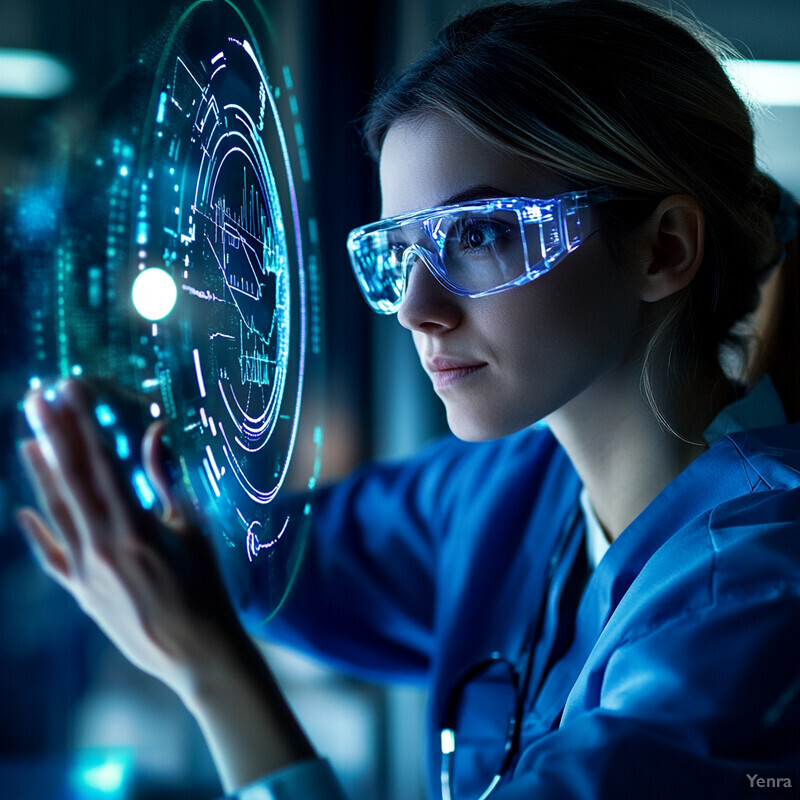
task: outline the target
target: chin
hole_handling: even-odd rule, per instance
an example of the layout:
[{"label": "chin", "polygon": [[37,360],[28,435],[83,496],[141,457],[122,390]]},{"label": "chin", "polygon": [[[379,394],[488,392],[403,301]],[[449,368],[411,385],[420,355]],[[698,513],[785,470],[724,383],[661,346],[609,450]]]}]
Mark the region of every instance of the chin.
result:
[{"label": "chin", "polygon": [[456,437],[464,441],[471,442],[489,441],[513,434],[531,425],[536,420],[513,420],[497,416],[490,418],[485,415],[469,414],[447,408],[447,419],[450,430]]}]

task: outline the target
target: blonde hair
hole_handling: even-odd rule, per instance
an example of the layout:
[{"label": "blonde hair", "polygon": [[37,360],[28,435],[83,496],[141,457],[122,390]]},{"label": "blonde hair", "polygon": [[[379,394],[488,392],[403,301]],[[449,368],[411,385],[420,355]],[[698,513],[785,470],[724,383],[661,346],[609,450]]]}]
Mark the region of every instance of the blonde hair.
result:
[{"label": "blonde hair", "polygon": [[[674,381],[707,364],[718,364],[721,348],[747,348],[735,324],[756,309],[762,277],[777,255],[772,219],[776,203],[768,181],[755,166],[753,130],[748,109],[731,84],[719,60],[730,52],[704,28],[626,0],[560,0],[534,4],[506,3],[480,8],[458,18],[442,31],[425,55],[374,98],[365,120],[365,135],[371,154],[377,159],[388,128],[399,119],[435,111],[452,116],[481,138],[521,158],[533,160],[570,180],[575,187],[604,185],[635,197],[652,198],[652,203],[610,204],[604,227],[607,237],[621,241],[627,226],[643,219],[642,213],[670,194],[689,193],[702,207],[706,217],[706,248],[701,269],[652,336],[643,368],[643,392],[649,393],[651,355],[659,345],[669,342]],[[751,366],[736,377],[747,380],[764,362],[745,356],[740,361]],[[795,397],[783,397],[793,416],[800,416],[800,389]]]}]

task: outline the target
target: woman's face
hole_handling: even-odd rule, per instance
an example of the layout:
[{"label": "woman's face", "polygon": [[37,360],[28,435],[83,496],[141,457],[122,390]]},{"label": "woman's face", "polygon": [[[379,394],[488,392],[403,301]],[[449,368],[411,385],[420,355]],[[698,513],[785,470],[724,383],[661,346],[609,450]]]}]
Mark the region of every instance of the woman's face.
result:
[{"label": "woman's face", "polygon": [[[398,318],[402,325],[411,330],[420,359],[447,411],[449,427],[460,439],[485,440],[515,432],[561,408],[625,362],[638,329],[639,299],[636,283],[611,257],[601,236],[594,235],[550,272],[527,285],[482,298],[466,298],[451,293],[441,286],[419,261],[411,270]],[[402,120],[390,127],[381,153],[380,176],[384,217],[477,197],[500,196],[546,197],[576,189],[546,170],[496,150],[444,115],[430,114],[418,120]]]}]

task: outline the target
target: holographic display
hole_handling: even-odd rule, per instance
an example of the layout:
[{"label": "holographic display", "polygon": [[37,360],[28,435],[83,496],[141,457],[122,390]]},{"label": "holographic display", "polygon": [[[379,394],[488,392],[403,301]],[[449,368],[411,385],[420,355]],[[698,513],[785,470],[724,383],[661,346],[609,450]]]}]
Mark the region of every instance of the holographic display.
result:
[{"label": "holographic display", "polygon": [[[275,610],[286,594],[301,554],[320,462],[322,367],[322,314],[316,220],[309,214],[309,169],[291,69],[278,60],[269,21],[255,4],[246,9],[227,0],[200,0],[189,7],[169,30],[152,71],[138,69],[137,85],[146,85],[139,113],[125,130],[114,126],[103,135],[104,147],[82,160],[83,173],[68,190],[51,279],[41,293],[40,312],[35,320],[37,375],[93,374],[117,381],[137,396],[145,418],[168,418],[177,480],[208,521],[210,532],[231,557],[253,563],[269,559],[271,604]],[[115,430],[118,457],[124,461],[138,445],[114,427],[114,402],[103,397],[96,410],[101,425]],[[133,487],[144,506],[155,501],[138,471]]]}]

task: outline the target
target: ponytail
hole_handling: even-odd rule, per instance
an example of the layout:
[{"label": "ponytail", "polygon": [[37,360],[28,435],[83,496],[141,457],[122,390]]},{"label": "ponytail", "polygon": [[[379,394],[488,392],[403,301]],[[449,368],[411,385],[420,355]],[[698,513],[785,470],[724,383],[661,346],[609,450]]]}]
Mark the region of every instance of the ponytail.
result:
[{"label": "ponytail", "polygon": [[769,374],[782,400],[788,421],[793,422],[800,421],[800,248],[798,240],[800,229],[800,205],[790,194],[773,183],[767,192],[771,195],[776,242],[780,250],[778,263],[763,285],[760,302],[753,320],[752,339],[754,346],[751,356],[747,377],[752,381],[764,374]]}]

